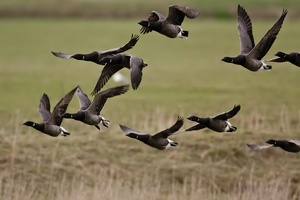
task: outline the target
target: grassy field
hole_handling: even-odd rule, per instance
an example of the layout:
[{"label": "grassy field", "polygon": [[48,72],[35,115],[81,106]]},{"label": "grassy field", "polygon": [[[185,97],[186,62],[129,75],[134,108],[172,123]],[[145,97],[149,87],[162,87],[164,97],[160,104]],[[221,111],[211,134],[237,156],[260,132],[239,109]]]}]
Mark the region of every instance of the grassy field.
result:
[{"label": "grassy field", "polygon": [[[111,121],[110,128],[97,129],[66,119],[62,125],[71,132],[72,136],[53,138],[21,125],[26,120],[41,121],[40,116],[37,110],[38,101],[44,92],[48,94],[53,107],[67,91],[79,84],[87,94],[91,92],[103,67],[91,63],[55,58],[49,51],[58,51],[68,53],[85,53],[117,47],[128,41],[132,33],[138,34],[139,28],[138,19],[119,20],[47,19],[0,19],[0,44],[1,96],[0,117],[2,124],[0,131],[0,183],[0,199],[175,199],[300,199],[299,154],[288,153],[275,148],[259,152],[251,152],[245,143],[255,143],[262,144],[268,139],[299,139],[299,122],[300,112],[298,101],[300,97],[299,80],[299,69],[291,64],[273,64],[273,69],[268,72],[253,73],[241,67],[220,62],[225,55],[234,56],[240,51],[235,20],[212,20],[206,19],[186,20],[182,27],[190,32],[189,40],[169,39],[156,33],[141,36],[140,40],[130,53],[140,56],[149,66],[143,70],[143,79],[139,89],[109,100],[101,114]],[[176,120],[177,114],[186,117],[191,115],[208,116],[231,109],[234,104],[241,104],[242,109],[231,122],[239,128],[236,133],[220,134],[205,130],[177,135],[170,138],[179,143],[179,149],[159,151],[124,136],[117,124],[123,124],[143,132],[155,133],[172,125]],[[266,58],[271,58],[278,51],[299,51],[299,45],[295,40],[299,34],[298,21],[288,17],[276,41]],[[278,17],[265,21],[253,20],[254,35],[257,43]],[[76,96],[69,106],[68,112],[75,112],[79,107]],[[117,85],[113,81],[109,81],[105,88]],[[184,128],[188,128],[192,123],[186,120]],[[122,73],[128,76],[129,72],[123,69]]]},{"label": "grassy field", "polygon": [[147,1],[139,0],[128,0],[124,1],[116,0],[50,0],[45,0],[41,1],[37,0],[29,0],[25,1],[19,0],[4,0],[0,2],[0,17],[15,16],[13,17],[24,16],[30,16],[37,17],[35,16],[48,17],[85,17],[89,18],[98,17],[116,17],[120,18],[135,17],[139,16],[140,17],[145,16],[145,14],[153,10],[157,10],[165,14],[167,13],[167,6],[175,4],[181,4],[196,8],[200,10],[200,16],[203,17],[207,16],[215,18],[226,18],[235,16],[236,6],[237,4],[241,4],[256,13],[256,17],[268,17],[276,15],[278,9],[280,10],[284,8],[289,9],[290,15],[299,16],[298,0],[289,0],[285,1],[281,0],[266,0],[262,1],[258,0],[245,0],[241,1],[233,0],[222,1],[218,0],[205,0],[207,1],[192,0],[188,1],[184,0],[166,0],[162,1],[158,0]]}]

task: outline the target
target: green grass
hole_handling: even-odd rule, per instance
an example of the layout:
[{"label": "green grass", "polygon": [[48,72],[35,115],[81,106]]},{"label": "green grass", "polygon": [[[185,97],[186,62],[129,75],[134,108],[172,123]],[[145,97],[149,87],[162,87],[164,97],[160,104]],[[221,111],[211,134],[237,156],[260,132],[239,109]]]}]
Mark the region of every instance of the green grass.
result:
[{"label": "green grass", "polygon": [[[40,116],[37,110],[39,100],[44,92],[48,94],[53,108],[63,95],[79,84],[88,95],[93,89],[102,67],[91,63],[56,58],[49,51],[58,51],[68,53],[82,53],[118,47],[128,41],[132,33],[138,34],[139,29],[138,20],[103,20],[1,19],[0,45],[1,95],[0,117],[2,124],[0,131],[1,142],[0,179],[5,180],[3,188],[11,186],[28,187],[37,199],[58,199],[58,196],[65,186],[65,199],[71,199],[72,195],[66,192],[80,191],[73,183],[74,176],[91,194],[81,197],[102,193],[102,189],[116,194],[116,190],[99,186],[99,180],[120,184],[118,188],[125,189],[128,199],[132,199],[129,194],[127,184],[133,187],[143,184],[147,185],[142,178],[150,176],[149,187],[166,196],[161,199],[180,198],[172,196],[173,192],[184,188],[197,194],[204,192],[211,199],[226,197],[230,199],[236,188],[263,188],[271,184],[280,189],[282,181],[290,182],[287,195],[299,197],[299,155],[285,152],[275,148],[260,152],[250,152],[245,143],[255,143],[262,144],[269,138],[281,139],[282,138],[299,139],[299,68],[287,63],[274,64],[271,71],[254,73],[235,65],[228,64],[220,61],[225,55],[234,56],[239,52],[239,44],[235,20],[186,20],[182,27],[190,32],[189,40],[170,39],[155,33],[140,36],[140,40],[130,52],[143,58],[149,65],[143,71],[143,78],[139,89],[109,100],[101,113],[111,121],[109,129],[103,128],[99,131],[94,128],[75,121],[65,120],[62,125],[72,133],[70,137],[51,138],[21,124],[28,120],[41,121]],[[178,149],[159,151],[124,136],[117,124],[123,124],[139,131],[153,133],[171,126],[176,120],[177,114],[186,117],[193,114],[200,116],[214,115],[232,108],[234,104],[241,104],[242,110],[231,121],[239,130],[232,134],[219,134],[206,130],[171,137],[180,144]],[[272,48],[265,58],[271,58],[278,51],[297,51],[299,47],[295,40],[298,35],[297,21],[293,21],[288,18]],[[273,24],[276,19],[266,21],[252,20],[256,43]],[[75,96],[68,110],[72,112],[77,110],[79,106]],[[193,189],[191,182],[192,176],[199,185],[199,190]],[[104,88],[116,86],[111,79]],[[184,128],[194,124],[186,120]],[[123,74],[129,75],[129,71],[123,70]],[[33,181],[33,185],[23,184]],[[142,185],[140,191],[146,193]],[[50,188],[43,191],[38,188]],[[192,193],[186,193],[192,199]]]},{"label": "green grass", "polygon": [[266,0],[262,1],[258,0],[248,0],[240,1],[234,0],[222,1],[218,0],[204,1],[194,0],[190,1],[178,0],[176,2],[169,0],[160,1],[156,0],[149,1],[135,0],[119,1],[121,0],[103,0],[99,1],[91,0],[86,1],[82,0],[46,0],[40,1],[36,0],[20,1],[22,0],[0,1],[0,17],[15,16],[27,16],[60,17],[86,17],[90,18],[97,17],[115,17],[122,18],[142,16],[146,17],[150,11],[155,10],[159,11],[164,14],[167,14],[169,5],[178,4],[189,6],[200,10],[200,16],[203,17],[208,16],[218,18],[231,18],[235,16],[236,12],[236,5],[241,4],[254,13],[259,17],[274,16],[278,13],[278,10],[287,9],[295,16],[299,16],[297,8],[298,2],[297,0],[289,0],[285,1],[279,0]]}]

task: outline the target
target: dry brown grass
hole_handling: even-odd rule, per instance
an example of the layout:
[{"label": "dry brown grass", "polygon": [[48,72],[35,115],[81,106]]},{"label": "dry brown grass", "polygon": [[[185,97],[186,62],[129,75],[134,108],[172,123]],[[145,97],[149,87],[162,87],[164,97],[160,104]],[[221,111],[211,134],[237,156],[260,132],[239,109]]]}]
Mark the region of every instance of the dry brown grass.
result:
[{"label": "dry brown grass", "polygon": [[[20,128],[20,124],[24,121],[22,116],[18,113],[9,121],[11,130],[0,130],[2,157],[0,161],[1,172],[0,177],[0,199],[50,199],[64,200],[99,199],[191,199],[237,199],[241,200],[264,199],[299,199],[300,191],[298,184],[300,180],[298,155],[287,153],[275,148],[259,152],[252,152],[244,145],[248,142],[263,143],[275,130],[281,134],[295,132],[299,124],[298,116],[294,116],[283,108],[276,116],[265,116],[256,111],[247,115],[240,114],[238,118],[232,120],[239,128],[237,133],[229,134],[219,134],[206,130],[199,132],[183,133],[172,138],[180,144],[178,149],[159,151],[151,148],[135,140],[125,137],[116,124],[112,124],[110,128],[99,133],[96,129],[76,123],[72,123],[74,131],[70,137],[52,138],[39,133],[32,129]],[[169,124],[173,123],[177,116],[166,114],[162,109],[157,109],[145,116],[142,111],[119,120],[142,131],[151,132],[165,128]],[[186,117],[186,113],[180,113]],[[66,126],[71,123],[65,122]]]}]

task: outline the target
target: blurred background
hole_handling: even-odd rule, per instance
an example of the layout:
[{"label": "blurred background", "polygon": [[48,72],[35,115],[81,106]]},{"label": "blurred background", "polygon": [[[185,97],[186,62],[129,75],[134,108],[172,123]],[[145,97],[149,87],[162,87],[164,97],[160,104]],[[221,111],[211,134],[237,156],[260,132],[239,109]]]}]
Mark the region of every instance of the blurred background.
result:
[{"label": "blurred background", "polygon": [[115,0],[106,1],[86,0],[88,1],[80,0],[60,0],[62,1],[55,0],[51,1],[47,0],[36,1],[36,0],[21,1],[17,0],[7,1],[9,0],[4,0],[0,2],[1,16],[4,17],[45,17],[64,18],[69,17],[92,18],[127,18],[144,17],[146,13],[155,9],[160,12],[167,11],[166,6],[177,4],[187,4],[196,8],[201,8],[201,17],[224,18],[235,17],[235,8],[237,4],[241,4],[249,9],[252,9],[252,13],[256,13],[254,17],[265,17],[275,15],[278,9],[287,8],[291,14],[296,16],[299,14],[297,8],[297,0],[289,0],[285,1],[281,0],[263,0],[265,1],[255,0],[251,1],[247,0],[237,1],[239,0],[229,0],[225,2],[217,0],[208,1],[188,0],[190,1],[179,0],[175,1],[167,0],[163,1],[155,0],[150,1],[134,0],[123,1]]},{"label": "blurred background", "polygon": [[[246,9],[252,21],[254,39],[257,43],[279,17],[283,9],[288,9],[288,13],[277,39],[265,59],[273,58],[276,52],[282,51],[287,53],[300,50],[299,33],[299,4],[297,0],[237,0],[184,1],[98,0],[1,0],[0,5],[0,90],[1,94],[0,115],[1,122],[0,135],[0,199],[58,199],[191,199],[248,199],[300,199],[300,188],[299,155],[286,152],[278,148],[272,148],[258,152],[249,150],[246,143],[264,144],[267,139],[300,139],[300,107],[299,68],[289,63],[271,63],[273,70],[266,72],[251,72],[239,66],[221,62],[223,56],[236,56],[239,51],[239,40],[237,32],[236,9],[239,3]],[[128,52],[142,58],[148,65],[144,70],[141,84],[136,92],[131,89],[125,94],[108,100],[101,114],[112,123],[107,128],[103,127],[99,130],[76,121],[64,120],[62,126],[71,132],[70,136],[53,138],[21,124],[28,120],[42,122],[37,107],[43,93],[48,93],[52,109],[65,94],[79,84],[86,94],[91,94],[103,67],[89,62],[54,57],[50,51],[69,53],[86,53],[120,47],[129,41],[131,34],[139,34],[139,21],[146,18],[153,9],[167,16],[169,5],[182,4],[201,11],[197,19],[185,19],[181,27],[190,32],[189,39],[171,39],[154,32],[140,36],[138,43]],[[236,104],[241,104],[241,110],[230,122],[238,128],[237,132],[221,134],[205,129],[169,137],[180,144],[178,148],[160,151],[125,136],[118,126],[122,124],[139,131],[152,134],[169,127],[174,124],[178,116],[212,116],[231,109]],[[67,112],[76,112],[80,106],[75,95]],[[111,79],[103,89],[122,84]],[[128,69],[119,71],[126,79],[130,78]],[[194,125],[191,121],[185,120],[184,129]]]}]

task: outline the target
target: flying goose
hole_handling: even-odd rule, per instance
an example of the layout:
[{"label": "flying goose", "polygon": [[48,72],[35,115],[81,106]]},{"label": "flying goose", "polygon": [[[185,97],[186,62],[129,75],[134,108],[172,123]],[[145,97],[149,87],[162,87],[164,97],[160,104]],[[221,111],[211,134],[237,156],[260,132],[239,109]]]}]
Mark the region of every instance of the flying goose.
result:
[{"label": "flying goose", "polygon": [[130,40],[128,43],[121,47],[104,51],[94,51],[90,53],[86,54],[68,54],[57,52],[52,52],[53,55],[60,58],[72,58],[78,60],[90,61],[95,63],[97,64],[104,65],[105,63],[100,62],[101,59],[108,56],[114,55],[119,53],[124,52],[132,48],[136,44],[139,39],[139,36],[137,35],[133,35],[133,33]]},{"label": "flying goose", "polygon": [[131,129],[123,125],[120,125],[121,130],[123,130],[126,134],[126,136],[137,139],[138,140],[152,147],[157,149],[162,150],[172,147],[177,147],[178,143],[167,138],[183,126],[184,120],[182,117],[178,116],[177,120],[175,124],[169,128],[159,132],[153,135],[148,134],[139,132]]},{"label": "flying goose", "polygon": [[150,32],[153,30],[157,32],[170,38],[187,38],[189,32],[185,30],[184,30],[179,26],[181,25],[183,21],[185,16],[192,19],[197,17],[199,14],[199,12],[195,10],[185,6],[177,5],[171,5],[173,6],[169,6],[169,12],[167,17],[163,16],[163,15],[156,11],[152,11],[148,17],[148,20],[143,20],[138,23],[143,27],[140,29],[140,33],[145,34]]},{"label": "flying goose", "polygon": [[292,52],[288,54],[282,52],[278,52],[274,55],[277,56],[278,56],[278,58],[274,58],[269,60],[266,60],[266,62],[289,62],[299,67],[300,67],[300,53],[298,52]]},{"label": "flying goose", "polygon": [[265,142],[271,145],[259,146],[261,145],[251,144],[247,144],[247,146],[253,150],[259,150],[266,149],[272,147],[279,147],[284,150],[288,152],[296,153],[300,151],[300,140],[277,140],[271,139]]},{"label": "flying goose", "polygon": [[234,126],[228,121],[226,121],[230,118],[234,117],[240,110],[241,106],[239,105],[235,105],[234,108],[229,111],[222,113],[212,117],[201,118],[196,116],[191,116],[186,119],[188,119],[195,122],[197,122],[199,123],[185,130],[186,131],[192,131],[199,130],[204,128],[208,128],[214,131],[219,132],[233,132],[237,130],[238,129]]},{"label": "flying goose", "polygon": [[61,126],[60,126],[63,120],[62,116],[65,112],[77,88],[78,87],[76,87],[68,93],[58,102],[54,108],[52,114],[50,111],[50,101],[48,95],[44,93],[40,100],[38,107],[38,110],[43,120],[42,123],[37,123],[30,121],[26,121],[23,125],[29,126],[34,128],[39,131],[48,135],[55,137],[60,136],[58,135],[65,136],[70,135],[70,133],[65,129]]},{"label": "flying goose", "polygon": [[120,86],[108,89],[100,92],[94,97],[94,98],[92,103],[87,96],[82,90],[78,85],[78,87],[76,91],[76,95],[80,103],[80,108],[78,112],[73,114],[67,113],[61,116],[64,118],[69,118],[77,120],[89,125],[94,125],[99,131],[100,129],[101,128],[97,125],[102,123],[105,127],[108,127],[109,121],[104,118],[104,117],[100,115],[100,113],[106,102],[108,98],[109,98],[123,94],[128,91],[129,87],[129,85],[122,85],[124,86]]},{"label": "flying goose", "polygon": [[237,11],[238,17],[237,16],[238,24],[238,33],[240,40],[240,54],[236,57],[225,57],[221,60],[228,63],[234,63],[232,64],[240,65],[251,71],[266,70],[270,70],[272,67],[266,64],[262,59],[266,54],[269,50],[274,42],[282,26],[284,20],[287,14],[287,10],[283,10],[282,15],[269,31],[264,35],[257,45],[255,44],[252,32],[252,24],[250,18],[245,10],[242,6],[238,5]]},{"label": "flying goose", "polygon": [[106,57],[100,60],[102,62],[106,63],[103,69],[94,89],[91,95],[93,95],[97,94],[97,92],[101,90],[101,89],[111,77],[113,75],[117,72],[123,68],[125,68],[130,69],[131,83],[133,89],[136,90],[140,84],[142,79],[142,69],[148,65],[140,58],[134,55],[132,55],[124,53],[121,53],[111,57]]}]

